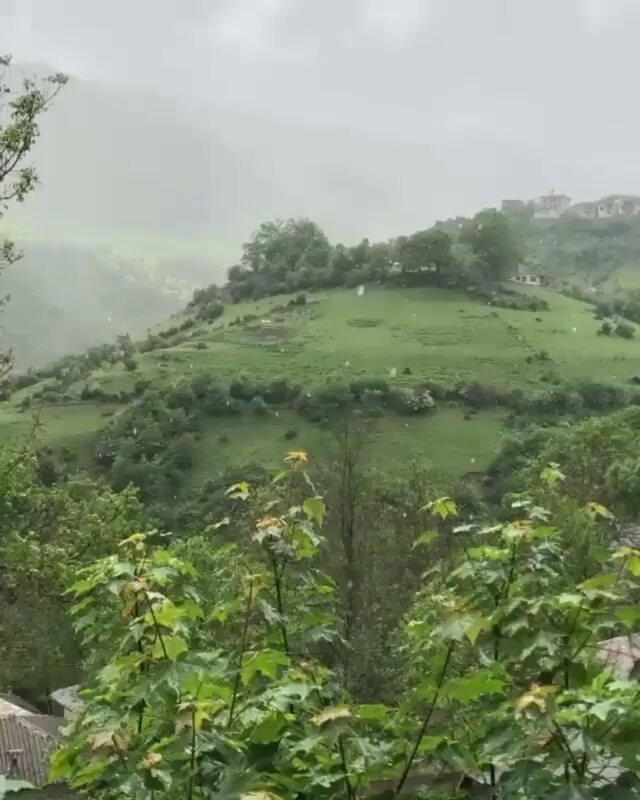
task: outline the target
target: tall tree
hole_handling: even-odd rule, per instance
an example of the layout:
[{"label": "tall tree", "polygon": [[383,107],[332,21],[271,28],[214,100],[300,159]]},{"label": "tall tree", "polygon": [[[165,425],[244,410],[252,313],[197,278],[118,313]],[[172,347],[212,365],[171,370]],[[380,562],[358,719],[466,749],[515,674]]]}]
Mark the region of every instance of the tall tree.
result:
[{"label": "tall tree", "polygon": [[482,278],[491,281],[500,281],[505,279],[516,270],[521,257],[520,248],[514,231],[505,215],[493,209],[486,209],[475,215],[462,230],[461,241],[470,246],[477,260],[477,267]]},{"label": "tall tree", "polygon": [[419,231],[408,237],[401,237],[398,241],[398,254],[405,272],[434,272],[440,276],[447,273],[451,268],[453,260],[452,253],[452,240],[447,232],[434,228],[427,230]]}]

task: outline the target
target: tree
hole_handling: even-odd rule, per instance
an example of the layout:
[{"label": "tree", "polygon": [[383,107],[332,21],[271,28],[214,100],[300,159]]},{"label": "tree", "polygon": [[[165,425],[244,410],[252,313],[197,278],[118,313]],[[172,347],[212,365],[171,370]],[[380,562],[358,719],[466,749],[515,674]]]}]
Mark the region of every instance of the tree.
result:
[{"label": "tree", "polygon": [[504,280],[516,271],[521,255],[514,231],[505,215],[493,209],[488,209],[478,213],[462,228],[461,241],[470,246],[476,258],[478,269],[481,277],[489,281],[495,282]]},{"label": "tree", "polygon": [[34,702],[45,702],[50,691],[76,681],[83,666],[67,613],[69,604],[64,592],[72,575],[98,557],[106,556],[120,540],[142,522],[142,509],[134,494],[128,490],[119,494],[85,480],[50,481],[41,471],[37,457],[21,451],[0,453],[0,687],[10,687],[25,694]]},{"label": "tree", "polygon": [[267,272],[276,278],[282,278],[288,272],[295,272],[307,267],[314,269],[324,269],[329,263],[331,248],[327,237],[316,223],[306,218],[292,219],[263,222],[259,228],[243,246],[242,265],[254,272]]},{"label": "tree", "polygon": [[438,277],[445,275],[450,271],[453,263],[452,249],[452,240],[448,233],[436,228],[420,231],[408,237],[401,237],[398,241],[398,255],[404,272],[435,272]]},{"label": "tree", "polygon": [[[11,201],[22,202],[36,186],[39,179],[33,166],[24,162],[39,136],[38,121],[66,81],[66,77],[59,73],[51,76],[39,83],[34,78],[24,78],[18,90],[10,72],[11,56],[0,56],[0,220],[6,211]],[[20,258],[14,243],[8,239],[0,240],[0,271]],[[0,377],[9,371],[12,362],[11,353],[0,354]]]}]

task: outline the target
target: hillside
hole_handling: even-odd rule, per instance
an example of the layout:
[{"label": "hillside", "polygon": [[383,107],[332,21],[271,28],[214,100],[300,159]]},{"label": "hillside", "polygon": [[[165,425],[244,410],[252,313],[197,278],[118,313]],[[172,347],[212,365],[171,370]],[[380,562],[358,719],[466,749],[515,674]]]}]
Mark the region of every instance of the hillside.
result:
[{"label": "hillside", "polygon": [[106,340],[125,333],[142,334],[147,327],[158,322],[183,304],[183,294],[178,288],[152,276],[132,260],[117,256],[112,252],[68,244],[41,243],[32,241],[23,245],[24,258],[3,272],[1,281],[2,293],[11,296],[0,317],[0,348],[14,350],[16,370],[22,372],[31,367],[39,367],[69,353],[77,353]]},{"label": "hillside", "polygon": [[[18,390],[1,406],[0,427],[3,439],[15,441],[32,429],[34,412],[41,423],[36,442],[58,451],[65,446],[80,457],[75,467],[102,471],[95,457],[99,430],[123,426],[135,451],[137,437],[147,437],[145,413],[158,420],[165,411],[168,425],[162,447],[169,448],[172,436],[195,434],[180,483],[193,487],[236,463],[272,464],[289,441],[318,453],[325,449],[332,434],[314,404],[339,402],[340,387],[367,386],[384,392],[426,385],[436,399],[437,410],[424,414],[398,413],[388,402],[372,424],[372,453],[379,464],[418,458],[451,477],[483,471],[499,450],[505,422],[514,409],[523,415],[576,412],[609,403],[615,406],[640,370],[640,341],[600,336],[591,306],[546,290],[529,290],[547,300],[551,310],[538,312],[493,308],[458,291],[434,288],[384,289],[374,287],[364,290],[338,290],[308,295],[306,305],[290,304],[287,296],[228,306],[221,317],[208,325],[186,312],[173,318],[127,352],[116,349],[96,368],[83,371],[72,363],[50,371],[50,377]],[[198,401],[188,392],[199,382],[202,402],[217,405],[198,416],[192,427],[170,427],[185,413],[194,415]],[[299,395],[274,398],[264,389],[280,379],[301,390]],[[604,402],[593,391],[594,379],[607,391]],[[254,400],[260,391],[268,397],[268,402]],[[331,390],[328,401],[321,392]]]}]

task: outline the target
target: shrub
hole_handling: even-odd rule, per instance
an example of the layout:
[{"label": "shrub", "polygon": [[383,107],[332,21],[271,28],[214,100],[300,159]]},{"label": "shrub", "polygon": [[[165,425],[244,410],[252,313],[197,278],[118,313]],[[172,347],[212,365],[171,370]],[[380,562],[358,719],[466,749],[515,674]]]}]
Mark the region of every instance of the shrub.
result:
[{"label": "shrub", "polygon": [[298,435],[298,430],[295,428],[290,428],[285,432],[284,437],[285,440],[288,441],[295,439]]},{"label": "shrub", "polygon": [[618,336],[627,339],[632,339],[635,335],[635,328],[630,324],[622,321],[617,324],[614,332]]},{"label": "shrub", "polygon": [[290,300],[289,303],[290,306],[303,306],[307,304],[307,296],[303,293],[298,293],[296,297]]},{"label": "shrub", "polygon": [[228,436],[223,434],[218,437],[218,444],[223,445],[228,445],[230,441]]},{"label": "shrub", "polygon": [[349,390],[356,400],[360,401],[365,393],[370,392],[376,392],[385,395],[389,393],[389,385],[384,379],[369,378],[371,379],[361,379],[351,382],[349,386]]},{"label": "shrub", "polygon": [[134,389],[134,394],[140,396],[138,395],[142,395],[151,384],[150,380],[146,379],[141,379],[135,382]]},{"label": "shrub", "polygon": [[409,368],[408,366],[404,368],[402,372],[403,375],[412,375],[412,371],[410,367]]},{"label": "shrub", "polygon": [[498,401],[498,394],[493,387],[483,385],[476,381],[463,384],[459,387],[459,392],[462,399],[466,404],[474,408],[481,408],[495,405]]},{"label": "shrub", "polygon": [[268,406],[265,401],[260,395],[255,395],[251,400],[249,404],[251,412],[255,415],[259,417],[263,417],[267,415],[269,411]]},{"label": "shrub", "polygon": [[250,382],[246,376],[241,376],[231,383],[229,392],[232,398],[247,402],[251,401],[254,396],[260,392],[261,387]]},{"label": "shrub", "polygon": [[179,326],[179,330],[184,331],[185,331],[194,327],[195,325],[195,320],[191,318],[190,318],[186,320]]},{"label": "shrub", "polygon": [[597,382],[591,381],[585,381],[578,385],[577,391],[584,401],[585,406],[592,409],[604,411],[621,407],[625,405],[626,398],[623,390],[618,387]]},{"label": "shrub", "polygon": [[165,342],[164,342],[160,336],[153,334],[149,334],[147,338],[141,342],[138,349],[140,353],[144,353],[152,351],[166,346]]},{"label": "shrub", "polygon": [[134,371],[137,369],[138,365],[134,358],[130,356],[128,356],[123,359],[124,366],[127,371]]},{"label": "shrub", "polygon": [[294,385],[290,385],[286,379],[282,379],[274,381],[267,386],[260,389],[260,394],[267,402],[273,405],[279,405],[293,402],[299,395],[301,390],[300,386]]},{"label": "shrub", "polygon": [[235,401],[231,400],[225,391],[220,386],[210,386],[205,397],[201,402],[201,407],[205,414],[211,417],[226,416],[232,415],[239,412],[239,405]]},{"label": "shrub", "polygon": [[604,321],[598,330],[598,335],[610,335],[612,332],[612,326],[610,322]]},{"label": "shrub", "polygon": [[224,310],[224,307],[222,303],[218,301],[212,301],[206,305],[199,307],[196,313],[198,319],[212,322],[223,314]]},{"label": "shrub", "polygon": [[208,346],[206,342],[204,342],[200,341],[195,344],[195,349],[200,350],[204,350],[208,348]]},{"label": "shrub", "polygon": [[436,404],[429,391],[425,388],[400,388],[389,393],[389,403],[394,410],[398,413],[408,415],[424,413],[435,408]]}]

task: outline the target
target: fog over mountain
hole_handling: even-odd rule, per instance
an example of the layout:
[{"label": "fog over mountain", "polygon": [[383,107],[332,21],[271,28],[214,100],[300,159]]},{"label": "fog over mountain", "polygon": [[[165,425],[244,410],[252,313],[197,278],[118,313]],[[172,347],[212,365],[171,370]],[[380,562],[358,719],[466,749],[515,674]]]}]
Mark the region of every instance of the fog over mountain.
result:
[{"label": "fog over mountain", "polygon": [[[553,187],[580,200],[614,192],[640,192],[640,161],[636,158],[640,113],[635,97],[635,44],[640,27],[640,4],[631,0],[366,0],[110,0],[3,0],[0,9],[1,46],[26,70],[61,69],[72,78],[43,123],[43,136],[34,155],[43,185],[10,220],[26,243],[32,238],[86,247],[88,240],[125,249],[127,241],[155,242],[154,258],[163,257],[163,273],[191,285],[222,276],[244,238],[266,217],[308,214],[325,227],[332,239],[385,238],[431,225],[438,218],[469,213],[507,197],[532,197]],[[179,243],[176,256],[162,249],[167,240]],[[208,243],[194,257],[188,247],[195,242]]]},{"label": "fog over mountain", "polygon": [[102,3],[79,0],[5,0],[0,8],[3,47],[21,61],[41,61],[76,76],[51,114],[38,156],[44,186],[30,203],[33,215],[53,214],[56,224],[138,228],[236,241],[267,215],[311,213],[339,237],[384,236],[514,195],[526,197],[554,187],[578,197],[639,188],[640,166],[634,155],[640,117],[634,98],[634,42],[640,26],[640,7],[631,0],[517,0],[396,0],[326,0],[322,4],[291,0],[143,0]]}]

